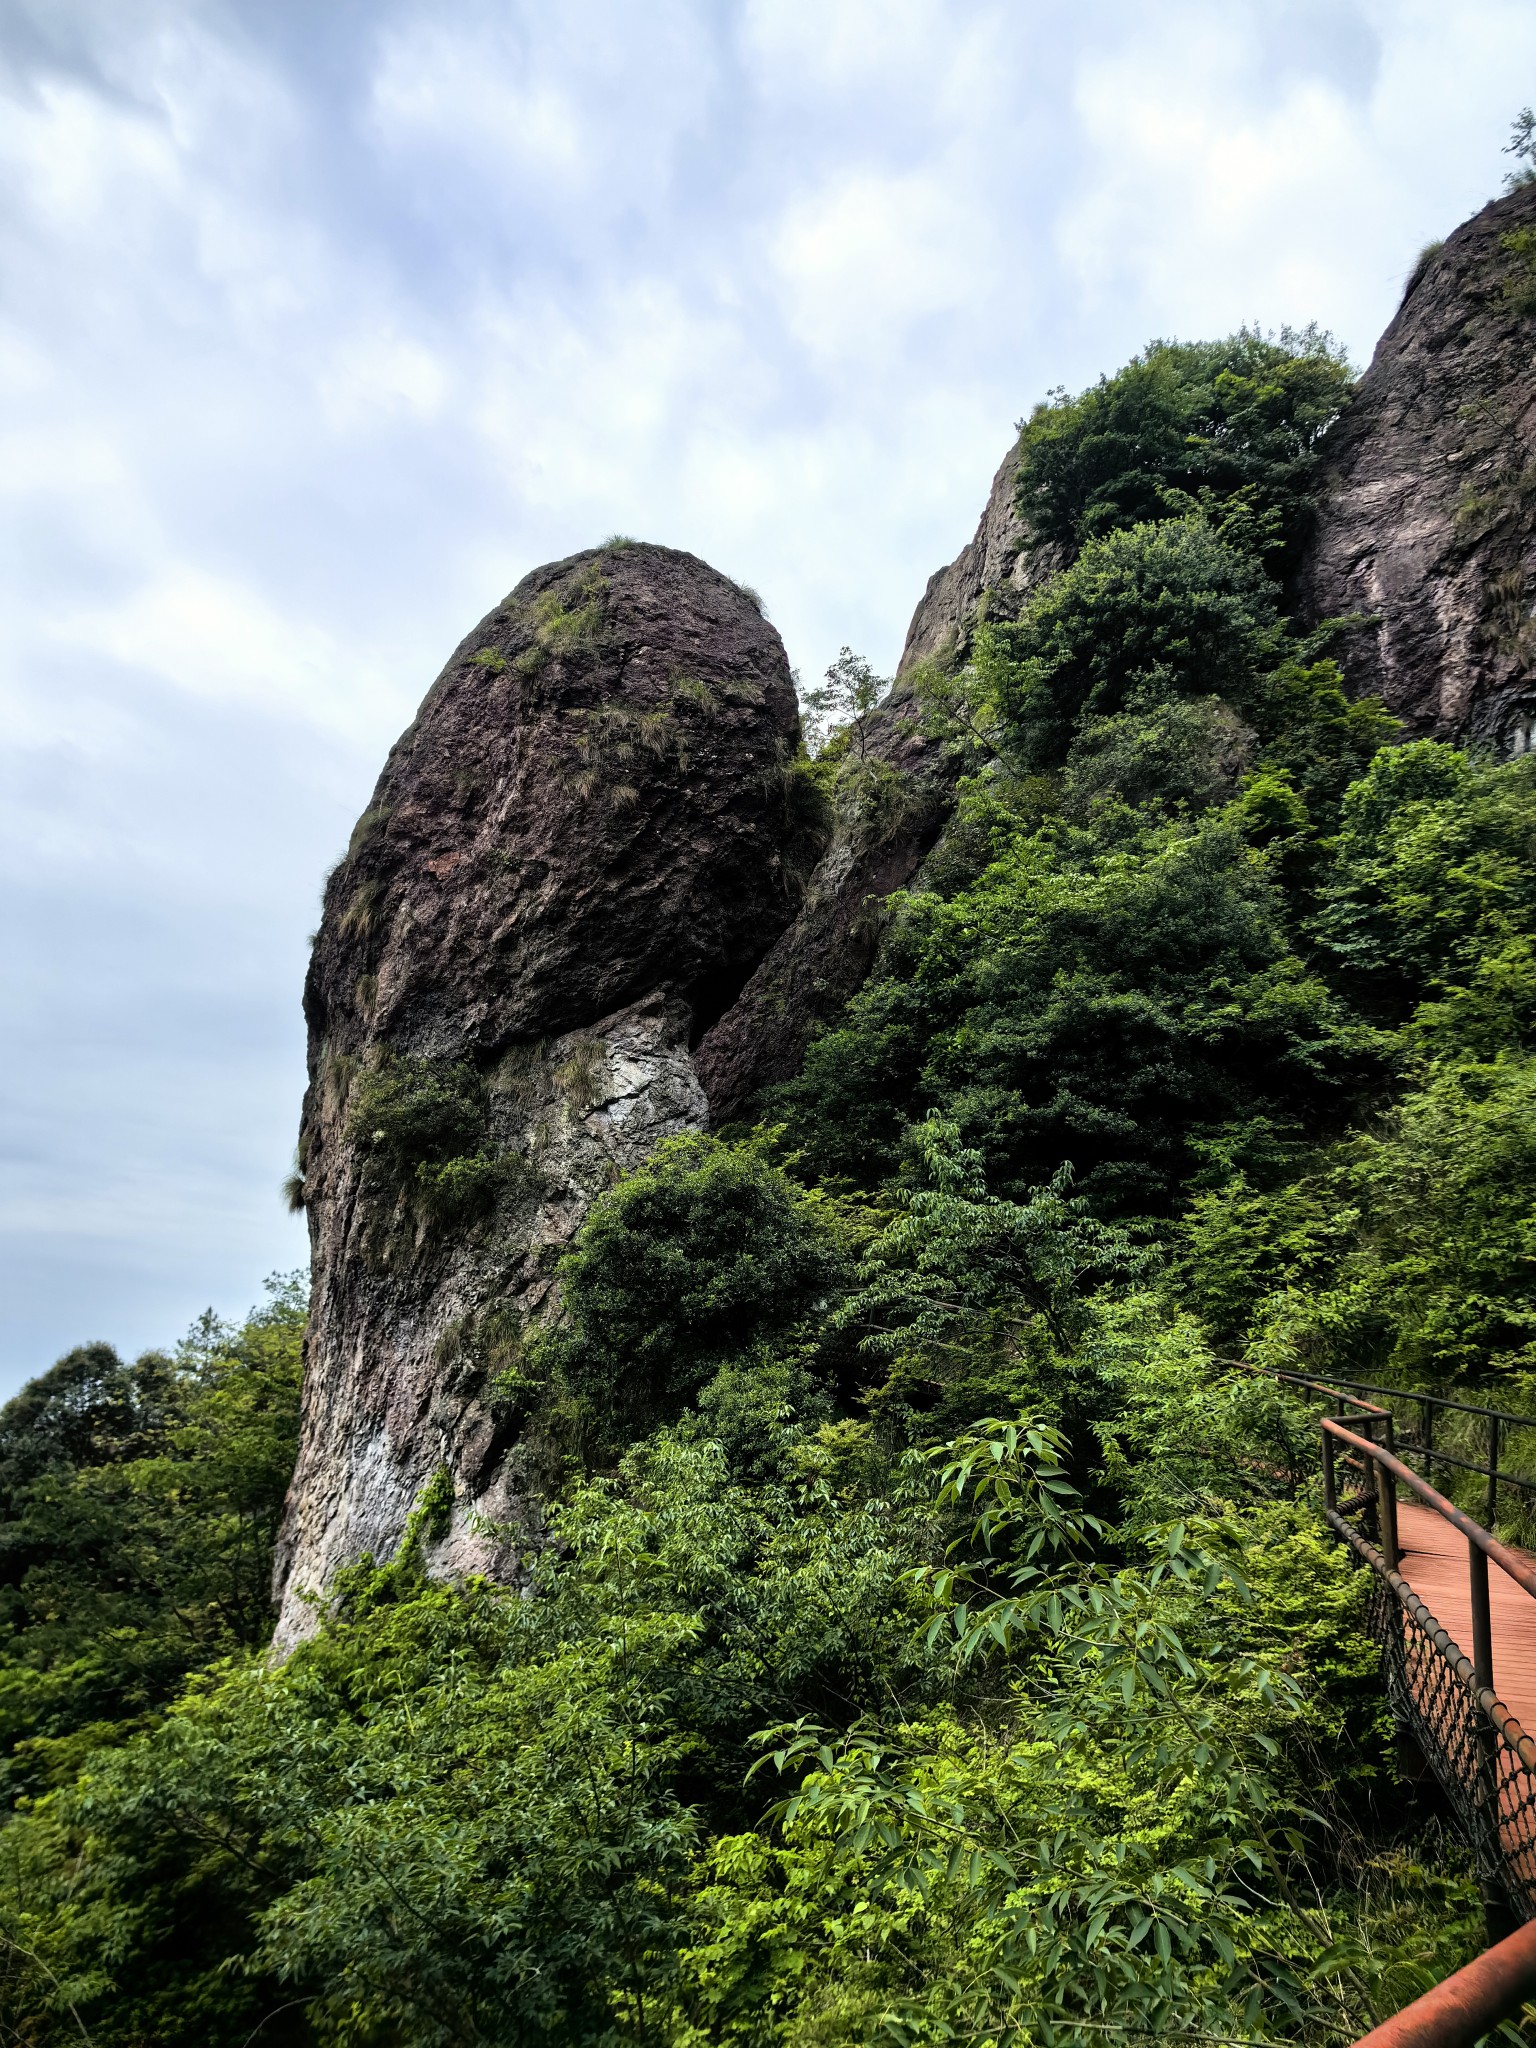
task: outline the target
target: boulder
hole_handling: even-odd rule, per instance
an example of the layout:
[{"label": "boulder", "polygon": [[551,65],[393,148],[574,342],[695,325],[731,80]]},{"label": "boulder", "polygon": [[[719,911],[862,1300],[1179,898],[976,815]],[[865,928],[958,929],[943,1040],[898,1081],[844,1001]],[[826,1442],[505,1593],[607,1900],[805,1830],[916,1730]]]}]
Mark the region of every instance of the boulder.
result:
[{"label": "boulder", "polygon": [[388,760],[345,858],[330,877],[305,991],[310,1056],[296,1195],[309,1214],[313,1279],[301,1446],[276,1564],[281,1644],[306,1632],[339,1566],[395,1552],[416,1503],[432,1497],[422,1538],[432,1569],[516,1574],[516,1552],[549,1476],[516,1402],[516,1368],[527,1333],[552,1307],[553,1267],[595,1194],[677,1132],[701,1129],[709,1113],[689,1049],[729,1007],[795,911],[822,844],[794,762],[799,714],[783,646],[754,596],[692,556],[660,547],[618,543],[535,570],[458,647]]}]

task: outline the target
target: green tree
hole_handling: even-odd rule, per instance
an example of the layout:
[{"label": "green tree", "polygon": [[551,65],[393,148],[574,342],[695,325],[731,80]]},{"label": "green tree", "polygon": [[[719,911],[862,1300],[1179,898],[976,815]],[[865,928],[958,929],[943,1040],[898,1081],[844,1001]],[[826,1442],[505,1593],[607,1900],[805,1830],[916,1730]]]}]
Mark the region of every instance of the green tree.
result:
[{"label": "green tree", "polygon": [[1239,711],[1256,695],[1260,677],[1280,661],[1286,644],[1273,585],[1250,553],[1228,545],[1200,516],[1119,529],[1085,546],[1075,563],[1041,590],[1017,621],[983,625],[977,638],[976,668],[1008,742],[1029,768],[1058,768],[1083,721],[1153,708],[1171,699],[1219,697]]},{"label": "green tree", "polygon": [[867,753],[868,718],[890,686],[889,679],[877,676],[868,661],[844,645],[835,661],[826,670],[823,685],[805,692],[801,701],[810,715],[806,721],[807,748],[813,758],[821,754],[835,736],[846,733],[849,745],[862,761]]},{"label": "green tree", "polygon": [[595,1203],[577,1245],[560,1262],[563,1323],[536,1347],[537,1364],[557,1372],[578,1395],[602,1432],[636,1433],[673,1414],[726,1364],[790,1336],[811,1309],[837,1290],[846,1261],[831,1203],[803,1190],[776,1167],[762,1144],[730,1145],[709,1137],[689,1136],[670,1140],[646,1167],[633,1173]]},{"label": "green tree", "polygon": [[270,1282],[268,1301],[237,1328],[205,1315],[172,1358],[153,1353],[125,1368],[104,1345],[73,1352],[0,1411],[0,1457],[7,1480],[0,1502],[0,1736],[14,1790],[70,1768],[79,1750],[172,1696],[189,1671],[223,1654],[262,1643],[270,1632],[273,1545],[296,1450],[305,1292],[295,1279]]},{"label": "green tree", "polygon": [[1536,762],[1526,758],[1500,767],[1477,763],[1457,749],[1429,740],[1382,751],[1345,796],[1335,856],[1316,924],[1318,942],[1338,984],[1359,1007],[1396,1023],[1406,1020],[1422,1003],[1436,1005],[1423,1024],[1488,1053],[1525,1039],[1536,1019],[1536,982],[1530,952],[1536,937]]},{"label": "green tree", "polygon": [[1536,181],[1536,111],[1527,107],[1522,109],[1513,122],[1510,140],[1502,152],[1515,158],[1515,166],[1505,177],[1505,191],[1513,192]]},{"label": "green tree", "polygon": [[904,1124],[937,1108],[982,1152],[997,1191],[1019,1200],[1070,1164],[1077,1189],[1101,1212],[1165,1214],[1204,1162],[1204,1146],[1226,1127],[1228,1146],[1266,1148],[1338,1116],[1381,1075],[1385,1046],[1350,1017],[1290,948],[1283,896],[1266,860],[1222,812],[1193,825],[1172,823],[1103,850],[1046,831],[1023,836],[970,887],[947,901],[926,893],[909,899],[887,940],[881,973],[809,1050],[801,1078],[781,1092],[799,1143],[828,1171],[876,1177],[895,1166]]},{"label": "green tree", "polygon": [[1191,344],[1155,342],[1123,369],[1074,398],[1057,391],[1029,417],[1020,434],[1016,503],[1034,538],[1073,551],[1112,531],[1204,506],[1218,513],[1242,507],[1261,533],[1274,567],[1291,560],[1309,529],[1318,445],[1353,393],[1350,365],[1328,337],[1311,328],[1270,339],[1249,328],[1218,342]]}]

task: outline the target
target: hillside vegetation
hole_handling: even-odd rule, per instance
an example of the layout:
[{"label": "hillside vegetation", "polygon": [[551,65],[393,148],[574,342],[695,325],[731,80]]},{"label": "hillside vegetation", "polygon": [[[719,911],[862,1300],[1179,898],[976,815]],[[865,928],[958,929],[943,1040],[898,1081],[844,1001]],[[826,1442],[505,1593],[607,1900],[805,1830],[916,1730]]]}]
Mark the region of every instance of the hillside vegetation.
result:
[{"label": "hillside vegetation", "polygon": [[[1212,345],[1159,345],[1079,397],[1055,394],[1022,429],[1019,511],[1066,564],[1011,616],[983,620],[966,663],[919,677],[919,711],[963,770],[956,814],[914,888],[893,903],[874,975],[749,1128],[675,1140],[598,1202],[562,1267],[563,1319],[510,1343],[499,1396],[565,1477],[524,1547],[525,1589],[433,1583],[422,1564],[448,1502],[429,1484],[396,1557],[356,1565],[316,1634],[280,1665],[263,1656],[265,1570],[296,1433],[298,1308],[283,1290],[239,1332],[206,1325],[171,1359],[72,1353],[0,1415],[0,1690],[12,1812],[0,1835],[0,2039],[31,2044],[661,2044],[676,2048],[1205,2039],[1346,2044],[1480,1945],[1479,1899],[1462,1850],[1396,1769],[1357,1577],[1316,1513],[1311,1419],[1232,1358],[1527,1395],[1536,1356],[1536,760],[1504,764],[1401,734],[1380,704],[1348,699],[1330,653],[1352,622],[1301,632],[1285,606],[1322,434],[1350,399],[1350,371],[1324,337],[1243,333]],[[846,733],[807,767],[832,793],[868,771]]]}]

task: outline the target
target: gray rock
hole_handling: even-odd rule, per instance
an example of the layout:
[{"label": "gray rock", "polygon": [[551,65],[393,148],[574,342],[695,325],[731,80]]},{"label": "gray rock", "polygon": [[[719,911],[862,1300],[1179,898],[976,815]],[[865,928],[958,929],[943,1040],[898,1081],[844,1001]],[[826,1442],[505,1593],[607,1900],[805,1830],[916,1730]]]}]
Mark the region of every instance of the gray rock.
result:
[{"label": "gray rock", "polygon": [[[306,989],[310,1074],[299,1147],[314,1270],[301,1445],[278,1552],[281,1644],[307,1631],[339,1565],[393,1553],[424,1484],[446,1469],[455,1504],[431,1558],[436,1569],[512,1571],[517,1535],[529,1532],[548,1473],[494,1381],[525,1331],[553,1311],[552,1268],[597,1192],[708,1114],[688,1045],[732,1000],[796,910],[808,858],[784,791],[799,718],[783,646],[754,599],[691,555],[626,544],[537,570],[460,645],[390,757],[348,856],[330,879]],[[407,1189],[384,1188],[354,1118],[360,1090],[392,1059],[475,1075],[483,1124],[475,1143],[497,1172],[490,1209],[444,1227],[417,1213]]]},{"label": "gray rock", "polygon": [[911,620],[898,669],[900,678],[925,661],[953,662],[964,656],[983,601],[991,616],[1015,616],[1028,595],[1064,565],[1060,551],[1051,547],[1031,548],[1013,499],[1018,472],[1018,442],[1014,441],[998,468],[975,535],[953,562],[933,574]]},{"label": "gray rock", "polygon": [[1353,689],[1378,693],[1415,731],[1487,742],[1509,752],[1529,745],[1536,700],[1536,262],[1504,247],[1504,237],[1536,228],[1536,187],[1526,187],[1486,207],[1421,260],[1350,407],[1323,444],[1320,519],[1297,581],[1298,609],[1312,619],[1357,611],[1378,621],[1346,642],[1340,655]]}]

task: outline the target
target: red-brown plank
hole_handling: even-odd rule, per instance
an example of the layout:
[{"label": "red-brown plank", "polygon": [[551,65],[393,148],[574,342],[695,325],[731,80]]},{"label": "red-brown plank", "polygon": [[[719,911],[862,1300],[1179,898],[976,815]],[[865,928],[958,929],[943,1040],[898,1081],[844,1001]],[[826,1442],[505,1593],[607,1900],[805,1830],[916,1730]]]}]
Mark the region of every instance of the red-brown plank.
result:
[{"label": "red-brown plank", "polygon": [[[1405,1499],[1397,1506],[1402,1575],[1467,1655],[1471,1655],[1472,1635],[1466,1540],[1435,1512]],[[1536,1602],[1491,1562],[1488,1570],[1495,1692],[1510,1713],[1536,1736]]]}]

